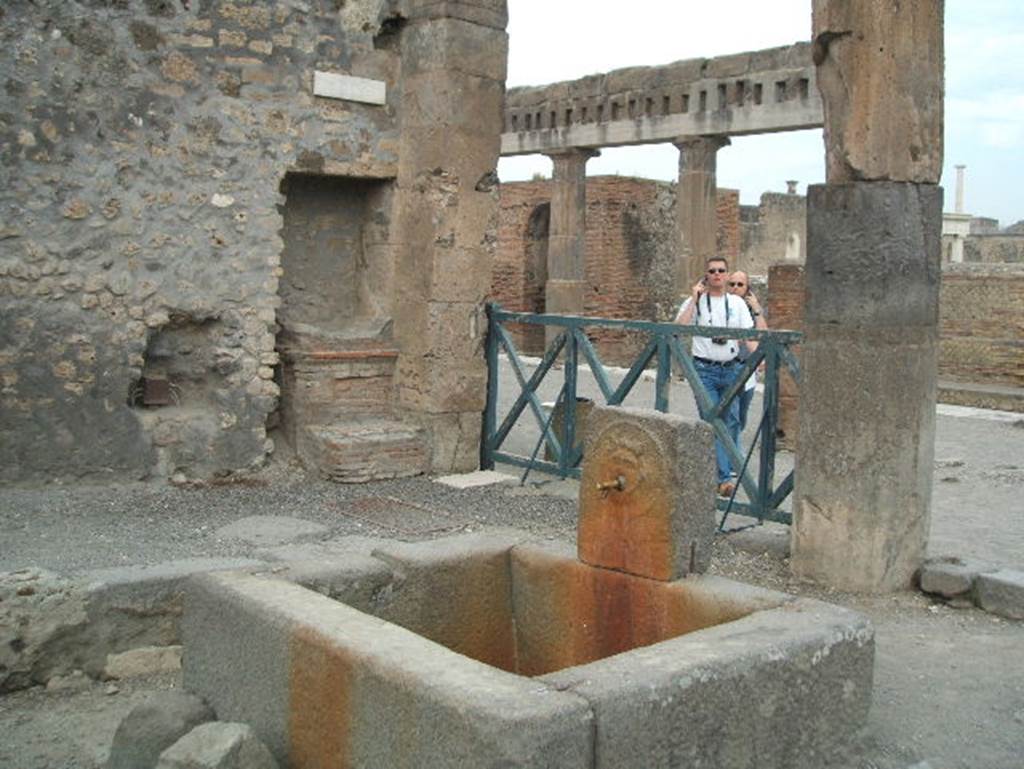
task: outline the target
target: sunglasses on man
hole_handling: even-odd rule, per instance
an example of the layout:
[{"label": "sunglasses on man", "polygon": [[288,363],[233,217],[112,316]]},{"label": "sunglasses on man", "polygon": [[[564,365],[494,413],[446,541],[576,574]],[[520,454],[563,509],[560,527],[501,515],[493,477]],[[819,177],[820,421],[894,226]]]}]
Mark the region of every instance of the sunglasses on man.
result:
[{"label": "sunglasses on man", "polygon": [[729,271],[725,268],[709,268],[707,271],[708,274],[723,274]]}]

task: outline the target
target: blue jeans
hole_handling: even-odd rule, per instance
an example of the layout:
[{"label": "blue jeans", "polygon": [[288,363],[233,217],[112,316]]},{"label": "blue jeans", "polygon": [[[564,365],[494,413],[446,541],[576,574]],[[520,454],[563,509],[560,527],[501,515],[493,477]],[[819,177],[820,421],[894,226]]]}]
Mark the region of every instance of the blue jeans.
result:
[{"label": "blue jeans", "polygon": [[[723,367],[694,361],[698,376],[709,395],[713,405],[717,406],[722,397],[735,381],[739,366],[735,363]],[[733,470],[731,462],[722,443],[716,437],[715,446],[718,484],[729,481]],[[726,428],[734,443],[739,447],[740,433],[739,408],[739,396],[729,406],[723,417]]]}]

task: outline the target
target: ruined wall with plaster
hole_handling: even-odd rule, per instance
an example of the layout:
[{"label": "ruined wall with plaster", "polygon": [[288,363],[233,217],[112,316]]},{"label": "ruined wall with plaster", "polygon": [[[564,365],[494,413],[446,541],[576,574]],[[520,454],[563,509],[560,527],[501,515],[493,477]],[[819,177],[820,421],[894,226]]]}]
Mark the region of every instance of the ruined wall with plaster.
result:
[{"label": "ruined wall with plaster", "polygon": [[[964,262],[975,263],[1024,263],[1024,234],[980,234],[976,235],[972,233],[964,239]],[[944,240],[944,257],[948,259],[949,244]]]},{"label": "ruined wall with plaster", "polygon": [[[450,7],[419,0],[234,2],[165,0],[51,1],[0,5],[0,75],[5,93],[0,118],[0,403],[4,439],[0,445],[0,479],[171,475],[206,477],[258,466],[273,447],[266,434],[267,419],[277,407],[279,308],[303,281],[318,297],[328,327],[373,317],[375,333],[387,333],[395,293],[441,312],[449,304],[432,285],[413,288],[393,278],[394,265],[438,233],[397,216],[410,208],[430,212],[439,204],[423,179],[440,172],[461,205],[449,205],[443,224],[466,234],[459,271],[491,268],[484,236],[497,197],[482,181],[496,164],[505,64],[504,1],[480,0]],[[349,265],[330,265],[328,287],[298,272],[282,279],[283,236],[304,226],[284,218],[286,175],[350,180],[341,197],[362,209],[348,221],[320,228],[353,257]],[[458,176],[446,170],[447,140],[423,138],[428,123],[451,139],[463,136],[451,123],[467,121],[456,101],[413,97],[457,70],[484,93],[466,109],[485,107],[463,149],[474,161]],[[314,69],[385,81],[388,103],[380,105],[313,97]],[[431,421],[434,440],[445,441],[444,429],[473,430],[458,421],[476,403],[454,406],[430,398],[402,401],[405,412]],[[452,332],[471,349],[483,332],[462,323]],[[417,358],[433,353],[398,340],[393,345]],[[452,365],[459,371],[475,365],[464,356]]]},{"label": "ruined wall with plaster", "polygon": [[766,192],[761,195],[759,206],[742,206],[740,212],[742,238],[739,263],[742,269],[752,274],[767,275],[771,266],[778,263],[803,264],[806,259],[806,198],[800,195],[783,193]]}]

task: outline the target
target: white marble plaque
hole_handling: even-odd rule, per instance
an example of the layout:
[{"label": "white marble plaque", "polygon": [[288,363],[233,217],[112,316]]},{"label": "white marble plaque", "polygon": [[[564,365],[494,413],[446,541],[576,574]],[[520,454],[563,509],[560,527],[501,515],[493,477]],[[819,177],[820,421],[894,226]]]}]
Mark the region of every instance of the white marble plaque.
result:
[{"label": "white marble plaque", "polygon": [[319,71],[314,71],[313,91],[315,96],[380,105],[384,105],[386,101],[386,83],[382,81]]}]

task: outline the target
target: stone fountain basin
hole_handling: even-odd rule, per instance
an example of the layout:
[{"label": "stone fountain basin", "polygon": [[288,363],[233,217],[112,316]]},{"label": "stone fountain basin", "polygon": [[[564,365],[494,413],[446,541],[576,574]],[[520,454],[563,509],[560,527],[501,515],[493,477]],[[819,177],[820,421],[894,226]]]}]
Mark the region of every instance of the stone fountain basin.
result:
[{"label": "stone fountain basin", "polygon": [[195,576],[189,583],[183,620],[184,685],[208,699],[221,719],[250,723],[285,768],[384,767],[501,767],[656,769],[660,767],[818,767],[865,721],[871,694],[874,644],[872,627],[863,616],[845,609],[712,576],[692,576],[673,582],[660,582],[582,564],[571,549],[523,543],[521,534],[464,536],[419,543],[386,543],[363,555],[283,565],[273,576],[226,572]]}]

